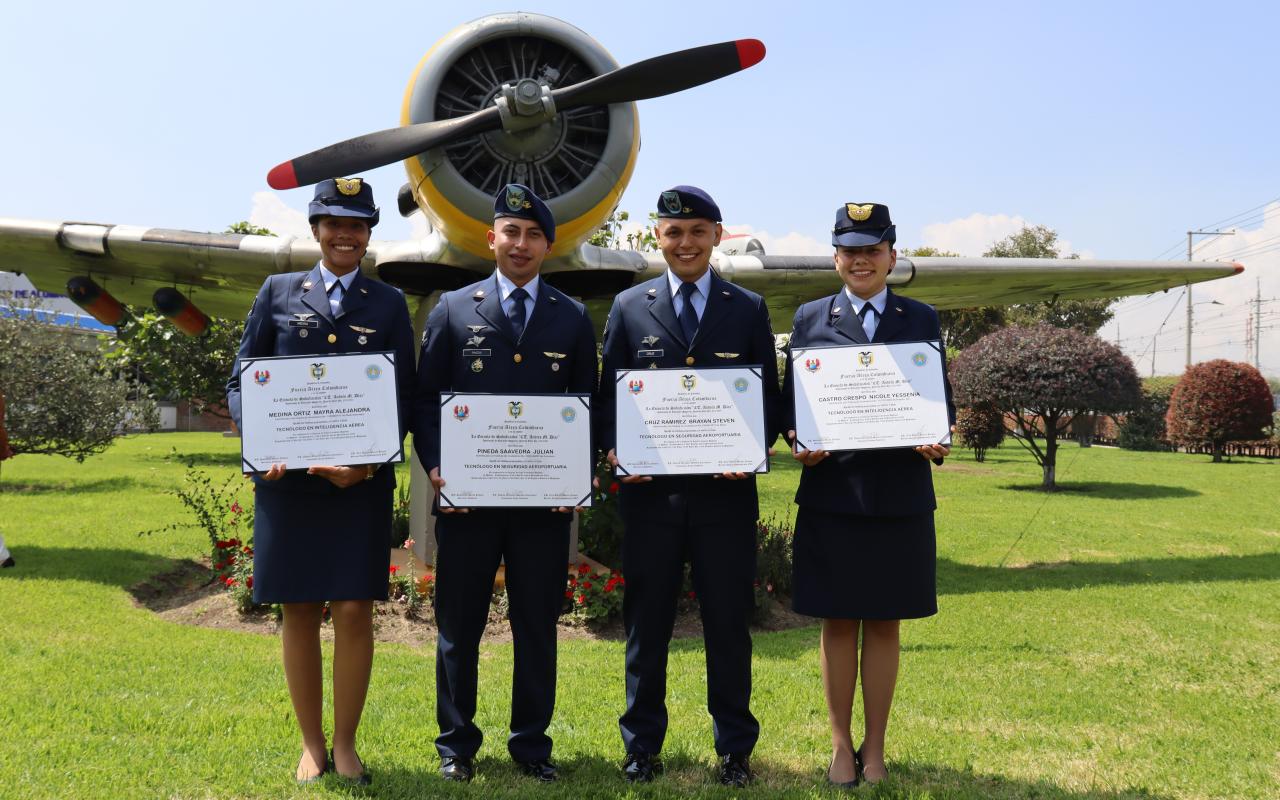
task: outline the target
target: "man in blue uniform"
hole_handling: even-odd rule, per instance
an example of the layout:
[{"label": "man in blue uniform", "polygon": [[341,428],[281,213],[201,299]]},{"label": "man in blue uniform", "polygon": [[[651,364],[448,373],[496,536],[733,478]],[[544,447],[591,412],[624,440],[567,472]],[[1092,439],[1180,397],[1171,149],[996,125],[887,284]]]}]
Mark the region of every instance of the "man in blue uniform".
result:
[{"label": "man in blue uniform", "polygon": [[[627,582],[623,613],[626,630],[626,709],[619,722],[625,750],[624,775],[631,782],[650,782],[661,770],[660,754],[668,720],[665,704],[667,659],[685,558],[689,558],[702,617],[706,647],[708,699],[722,784],[742,787],[752,780],[749,759],[760,729],[750,710],[752,644],[749,630],[756,565],[755,528],[759,511],[754,476],[739,473],[716,476],[628,476],[621,481],[620,510],[624,524],[623,567]],[[660,195],[656,233],[668,270],[662,276],[626,290],[616,298],[606,325],[601,386],[596,415],[601,446],[615,465],[615,372],[620,369],[762,365],[767,439],[771,442],[779,430],[780,408],[773,335],[766,305],[760,296],[725,281],[708,268],[710,257],[722,234],[720,209],[706,192],[692,186],[676,186]]]},{"label": "man in blue uniform", "polygon": [[[553,714],[556,682],[556,622],[564,602],[571,509],[503,508],[460,510],[438,508],[435,605],[438,628],[437,661],[437,716],[440,732],[435,744],[442,758],[441,774],[449,780],[470,781],[483,735],[475,723],[479,645],[485,626],[498,563],[504,562],[514,649],[514,666],[509,753],[525,773],[541,781],[555,781],[558,771],[550,760],[552,742],[546,731]],[[443,296],[427,320],[419,362],[414,430],[416,450],[437,491],[446,484],[440,477],[440,392],[531,393],[592,393],[597,382],[595,333],[584,306],[540,279],[539,270],[555,239],[555,223],[547,206],[529,188],[512,183],[498,193],[488,240],[498,266],[493,276]]]}]

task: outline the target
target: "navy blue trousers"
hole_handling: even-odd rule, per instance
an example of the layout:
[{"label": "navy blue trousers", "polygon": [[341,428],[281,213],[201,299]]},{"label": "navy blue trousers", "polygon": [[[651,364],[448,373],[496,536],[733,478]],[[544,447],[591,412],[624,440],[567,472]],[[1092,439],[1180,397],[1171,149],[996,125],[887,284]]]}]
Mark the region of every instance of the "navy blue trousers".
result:
[{"label": "navy blue trousers", "polygon": [[552,742],[546,732],[553,715],[556,686],[557,620],[562,609],[567,580],[570,515],[542,509],[478,509],[466,514],[440,514],[436,527],[437,555],[434,605],[438,629],[436,670],[438,738],[435,743],[440,756],[474,757],[481,745],[483,735],[475,723],[479,646],[487,620],[495,574],[500,563],[505,560],[505,576],[514,651],[509,752],[518,762],[550,758]]},{"label": "navy blue trousers", "polygon": [[707,675],[707,705],[712,718],[716,753],[750,754],[759,736],[759,723],[750,711],[752,642],[750,632],[756,564],[755,521],[739,521],[721,525],[691,524],[685,519],[668,523],[645,519],[626,519],[622,564],[626,581],[623,612],[627,637],[626,660],[626,710],[618,722],[626,752],[659,754],[669,721],[665,703],[668,656],[685,558],[689,560],[703,624]]}]

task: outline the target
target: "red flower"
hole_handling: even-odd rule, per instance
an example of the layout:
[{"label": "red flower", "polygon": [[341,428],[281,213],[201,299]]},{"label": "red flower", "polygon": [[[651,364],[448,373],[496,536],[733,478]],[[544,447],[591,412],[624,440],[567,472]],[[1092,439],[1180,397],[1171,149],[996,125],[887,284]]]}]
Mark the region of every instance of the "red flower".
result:
[{"label": "red flower", "polygon": [[604,590],[605,593],[611,593],[615,588],[613,583],[609,583],[605,585]]},{"label": "red flower", "polygon": [[241,506],[240,506],[238,502],[233,502],[230,508],[231,512],[235,514],[240,514],[243,510]]},{"label": "red flower", "polygon": [[230,588],[236,586],[236,582],[235,577],[227,576],[224,581],[226,587]]},{"label": "red flower", "polygon": [[583,596],[579,595],[576,599],[577,605],[581,605],[585,604],[586,598]]},{"label": "red flower", "polygon": [[224,549],[229,546],[226,540],[216,540],[215,545],[216,549]]},{"label": "red flower", "polygon": [[389,573],[394,576],[399,570],[399,565],[392,564],[389,568]]},{"label": "red flower", "polygon": [[253,556],[253,549],[250,547],[244,547],[242,550],[243,553],[248,556]]},{"label": "red flower", "polygon": [[577,586],[577,581],[576,577],[570,576],[568,580],[569,585],[572,586]]},{"label": "red flower", "polygon": [[587,575],[590,571],[590,567],[585,563],[580,564],[577,571],[581,575]]},{"label": "red flower", "polygon": [[227,541],[227,546],[232,547],[237,547],[241,546],[240,540],[236,538],[233,538]]},{"label": "red flower", "polygon": [[253,584],[253,576],[249,575],[246,579],[246,587],[252,590]]},{"label": "red flower", "polygon": [[691,600],[692,599],[696,598],[696,593],[692,590],[688,592],[688,596]]},{"label": "red flower", "polygon": [[614,481],[609,484],[608,490],[610,494],[615,494],[619,491],[620,485],[618,481]]},{"label": "red flower", "polygon": [[589,590],[593,587],[592,586],[591,582],[587,581],[583,581],[582,588],[585,590]]},{"label": "red flower", "polygon": [[569,589],[565,589],[565,597],[568,598],[572,598],[573,596],[573,591]]}]

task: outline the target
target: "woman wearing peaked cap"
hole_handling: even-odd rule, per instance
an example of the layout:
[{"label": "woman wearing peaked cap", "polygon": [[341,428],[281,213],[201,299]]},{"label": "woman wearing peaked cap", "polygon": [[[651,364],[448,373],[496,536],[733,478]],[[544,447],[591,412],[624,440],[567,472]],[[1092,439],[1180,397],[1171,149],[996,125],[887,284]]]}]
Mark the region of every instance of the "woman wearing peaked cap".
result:
[{"label": "woman wearing peaked cap", "polygon": [[[254,603],[281,603],[284,609],[282,633],[285,674],[304,746],[296,772],[298,782],[313,782],[331,769],[353,782],[370,782],[355,748],[355,734],[363,710],[373,659],[372,604],[388,594],[394,469],[371,464],[324,466],[288,472],[288,464],[277,464],[255,475]],[[379,216],[370,185],[355,177],[318,183],[308,216],[323,257],[311,271],[272,275],[263,285],[248,315],[235,369],[228,385],[228,405],[238,426],[241,422],[240,360],[268,356],[336,355],[340,353],[394,351],[402,433],[410,402],[414,362],[412,326],[403,294],[391,286],[365,278],[358,269]],[[319,632],[326,601],[334,624],[333,688],[334,722],[331,754],[327,754],[322,707],[322,662]]]},{"label": "woman wearing peaked cap", "polygon": [[[834,749],[826,777],[831,783],[849,787],[864,779],[873,784],[885,778],[885,735],[898,672],[900,620],[936,614],[934,510],[936,506],[929,461],[940,464],[950,449],[943,444],[908,448],[843,452],[797,450],[793,456],[804,465],[796,498],[798,509],[794,542],[793,606],[797,612],[822,618],[820,657]],[[789,347],[824,347],[876,342],[940,340],[938,316],[932,307],[892,293],[885,283],[896,262],[895,229],[885,205],[851,203],[839,208],[833,235],[835,268],[844,285],[840,293],[804,304],[797,310]],[[860,666],[863,692],[864,737],[855,749],[851,733],[852,707]],[[783,390],[792,442],[795,437],[792,361],[788,356]],[[954,420],[949,384],[946,388],[949,416]]]}]

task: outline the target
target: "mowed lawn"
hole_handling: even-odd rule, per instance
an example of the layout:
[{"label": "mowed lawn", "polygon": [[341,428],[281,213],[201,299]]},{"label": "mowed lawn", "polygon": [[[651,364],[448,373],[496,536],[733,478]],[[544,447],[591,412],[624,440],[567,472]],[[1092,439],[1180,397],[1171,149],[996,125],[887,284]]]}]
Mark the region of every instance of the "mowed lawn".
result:
[{"label": "mowed lawn", "polygon": [[[892,780],[857,796],[917,798],[1276,798],[1280,788],[1280,463],[1244,459],[1215,466],[1206,457],[1064,447],[1058,471],[1066,492],[1041,494],[1037,466],[1012,442],[978,464],[964,451],[937,471],[940,615],[903,625],[903,667],[888,740]],[[19,457],[0,472],[0,524],[19,566],[0,573],[0,798],[22,798],[545,797],[835,797],[821,780],[829,752],[814,627],[756,636],[754,708],[763,730],[753,761],[760,780],[740,794],[716,786],[701,641],[683,640],[672,645],[667,774],[652,786],[631,788],[617,776],[622,751],[615,721],[623,706],[623,646],[617,642],[569,641],[561,644],[558,711],[552,730],[563,781],[542,787],[517,775],[504,750],[512,655],[510,644],[484,647],[479,722],[486,733],[477,780],[467,788],[446,784],[436,776],[433,651],[380,643],[359,748],[376,782],[364,793],[329,781],[304,790],[291,779],[299,750],[275,638],[171,624],[134,604],[127,587],[207,551],[199,531],[139,537],[138,532],[179,518],[180,503],[169,493],[184,473],[173,448],[224,474],[235,470],[237,441],[207,434],[161,434],[128,439],[83,464],[55,458]],[[780,458],[762,485],[766,516],[790,517],[797,470]],[[849,564],[849,581],[859,580],[859,565]]]}]

